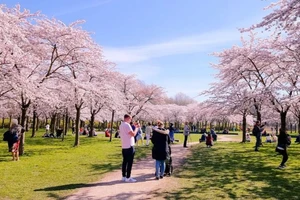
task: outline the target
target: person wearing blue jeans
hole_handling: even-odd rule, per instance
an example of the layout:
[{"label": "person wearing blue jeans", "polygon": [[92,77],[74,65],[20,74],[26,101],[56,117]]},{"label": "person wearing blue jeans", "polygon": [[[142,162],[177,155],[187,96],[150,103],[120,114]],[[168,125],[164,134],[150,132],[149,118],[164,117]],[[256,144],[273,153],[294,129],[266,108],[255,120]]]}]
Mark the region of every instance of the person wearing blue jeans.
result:
[{"label": "person wearing blue jeans", "polygon": [[162,179],[164,175],[165,167],[165,161],[169,155],[169,145],[170,143],[169,130],[164,129],[162,121],[158,121],[157,123],[157,127],[152,128],[152,136],[151,140],[153,144],[152,153],[152,158],[156,160],[155,163],[155,170],[156,168],[155,174],[156,180]]},{"label": "person wearing blue jeans", "polygon": [[165,169],[165,160],[156,160],[155,167],[156,169],[155,173],[156,179],[160,179],[157,177],[163,178],[164,173]]}]

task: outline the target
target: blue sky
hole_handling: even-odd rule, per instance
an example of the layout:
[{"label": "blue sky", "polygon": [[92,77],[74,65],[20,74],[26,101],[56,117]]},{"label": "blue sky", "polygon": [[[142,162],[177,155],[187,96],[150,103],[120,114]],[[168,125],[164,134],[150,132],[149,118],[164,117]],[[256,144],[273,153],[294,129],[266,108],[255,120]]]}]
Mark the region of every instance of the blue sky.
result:
[{"label": "blue sky", "polygon": [[40,11],[49,17],[54,17],[68,24],[77,20],[85,20],[84,29],[93,33],[92,37],[102,46],[106,57],[117,64],[117,70],[126,74],[136,74],[138,78],[149,84],[155,84],[164,88],[168,96],[173,96],[181,91],[196,100],[201,101],[205,97],[197,97],[199,93],[208,88],[214,80],[213,74],[217,73],[210,67],[210,63],[216,63],[217,59],[210,55],[213,51],[221,51],[235,44],[239,44],[240,35],[238,28],[248,27],[253,24],[258,23],[268,12],[262,9],[275,0],[58,0],[8,0],[0,2],[10,7],[18,4],[32,12]]}]

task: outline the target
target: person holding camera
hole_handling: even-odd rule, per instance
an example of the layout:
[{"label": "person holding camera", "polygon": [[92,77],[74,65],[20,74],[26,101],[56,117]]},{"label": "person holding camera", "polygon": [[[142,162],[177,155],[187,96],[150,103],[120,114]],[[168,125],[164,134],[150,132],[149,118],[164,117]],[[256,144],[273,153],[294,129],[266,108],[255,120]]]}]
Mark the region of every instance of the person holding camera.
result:
[{"label": "person holding camera", "polygon": [[263,128],[262,128],[264,125],[261,126],[260,121],[256,121],[256,122],[252,131],[252,133],[256,138],[256,140],[255,151],[259,151],[259,147],[261,144],[261,133],[263,130]]}]

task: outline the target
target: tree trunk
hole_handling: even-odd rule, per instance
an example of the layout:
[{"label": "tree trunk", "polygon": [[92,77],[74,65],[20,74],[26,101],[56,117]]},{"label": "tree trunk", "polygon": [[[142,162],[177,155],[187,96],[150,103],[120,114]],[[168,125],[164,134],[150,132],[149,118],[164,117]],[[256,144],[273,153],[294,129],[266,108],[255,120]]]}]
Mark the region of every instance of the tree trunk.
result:
[{"label": "tree trunk", "polygon": [[285,133],[286,129],[286,121],[287,111],[282,111],[280,112],[281,126],[281,131],[284,131]]},{"label": "tree trunk", "polygon": [[64,135],[67,135],[68,130],[69,126],[69,119],[68,110],[66,109],[65,119],[64,122],[65,120],[64,129]]},{"label": "tree trunk", "polygon": [[111,127],[110,141],[111,142],[112,141],[113,127],[114,116],[115,110],[113,110],[112,113],[111,125],[110,129]]},{"label": "tree trunk", "polygon": [[3,116],[2,121],[2,129],[4,129],[4,122],[5,118]]},{"label": "tree trunk", "polygon": [[33,123],[32,127],[33,125],[32,130],[32,137],[31,135],[32,138],[35,137],[36,129],[36,121],[37,115],[36,114],[36,110],[34,110],[33,113]]},{"label": "tree trunk", "polygon": [[298,134],[300,134],[300,115],[298,115]]},{"label": "tree trunk", "polygon": [[12,117],[10,114],[9,119],[9,125],[8,123],[10,129],[11,126],[12,118]]},{"label": "tree trunk", "polygon": [[29,116],[26,116],[26,128],[25,129],[27,133],[29,129],[29,123],[30,119]]},{"label": "tree trunk", "polygon": [[[29,100],[27,103],[26,101],[23,97],[23,95],[21,96],[22,100],[21,114],[21,123],[20,123],[23,128],[25,127],[25,123],[27,110],[30,105],[31,101]],[[22,135],[21,133],[20,141],[19,150],[19,155],[23,155],[24,153],[25,136],[25,131]]]},{"label": "tree trunk", "polygon": [[95,115],[96,111],[94,109],[91,114],[90,125],[89,137],[93,137],[94,136],[93,132],[94,134],[94,127]]},{"label": "tree trunk", "polygon": [[76,107],[76,113],[75,128],[75,140],[74,147],[77,146],[79,146],[80,143],[79,138],[79,132],[80,114],[81,106],[77,106],[76,104],[75,109]]},{"label": "tree trunk", "polygon": [[243,126],[242,129],[243,135],[242,142],[245,143],[246,141],[246,128],[247,124],[246,119],[246,114],[245,113],[243,114],[242,125]]},{"label": "tree trunk", "polygon": [[40,120],[38,116],[36,118],[36,131],[40,130],[39,129],[40,124]]},{"label": "tree trunk", "polygon": [[56,123],[56,128],[59,128],[60,126],[60,115],[61,114],[57,113],[56,120],[55,125]]},{"label": "tree trunk", "polygon": [[55,133],[56,123],[56,119],[57,115],[55,112],[54,115],[53,113],[51,117],[50,128],[50,133],[54,134]]}]

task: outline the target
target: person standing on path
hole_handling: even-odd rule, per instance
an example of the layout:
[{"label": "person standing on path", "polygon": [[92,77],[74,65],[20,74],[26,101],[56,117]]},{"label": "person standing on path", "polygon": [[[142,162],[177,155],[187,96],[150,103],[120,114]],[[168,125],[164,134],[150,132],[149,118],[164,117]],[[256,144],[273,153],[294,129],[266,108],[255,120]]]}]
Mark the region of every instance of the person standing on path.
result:
[{"label": "person standing on path", "polygon": [[184,138],[184,142],[183,147],[186,148],[187,148],[187,140],[190,132],[190,128],[187,121],[186,123],[185,121],[184,131],[183,129]]},{"label": "person standing on path", "polygon": [[124,120],[121,124],[119,128],[120,135],[122,146],[122,154],[123,158],[122,167],[122,181],[129,182],[136,182],[136,179],[131,178],[131,173],[133,161],[134,160],[135,150],[134,148],[135,142],[134,138],[137,133],[139,126],[135,127],[135,131],[133,131],[131,126],[130,123],[132,119],[131,115],[125,114],[124,116]]},{"label": "person standing on path", "polygon": [[162,179],[164,175],[165,167],[165,161],[170,155],[169,147],[170,141],[169,134],[168,136],[169,130],[164,129],[163,124],[163,122],[158,120],[157,124],[157,128],[153,128],[153,133],[151,140],[153,144],[152,153],[152,158],[156,160],[155,165],[155,170],[156,168],[155,175],[157,180]]},{"label": "person standing on path", "polygon": [[146,139],[146,145],[148,146],[149,145],[149,141],[151,136],[152,131],[152,127],[150,122],[148,122],[148,126],[147,124],[145,131]]},{"label": "person standing on path", "polygon": [[175,128],[173,127],[173,123],[170,123],[169,130],[169,134],[171,142],[172,144],[174,141],[174,136]]}]

